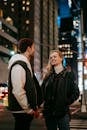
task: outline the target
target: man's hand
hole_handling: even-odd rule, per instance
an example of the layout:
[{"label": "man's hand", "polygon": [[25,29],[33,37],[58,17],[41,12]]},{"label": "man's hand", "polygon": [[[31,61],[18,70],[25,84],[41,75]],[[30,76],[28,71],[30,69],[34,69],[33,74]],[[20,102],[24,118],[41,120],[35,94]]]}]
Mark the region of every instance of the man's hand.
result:
[{"label": "man's hand", "polygon": [[35,111],[32,109],[28,109],[24,111],[27,112],[25,113],[32,115],[34,115]]}]

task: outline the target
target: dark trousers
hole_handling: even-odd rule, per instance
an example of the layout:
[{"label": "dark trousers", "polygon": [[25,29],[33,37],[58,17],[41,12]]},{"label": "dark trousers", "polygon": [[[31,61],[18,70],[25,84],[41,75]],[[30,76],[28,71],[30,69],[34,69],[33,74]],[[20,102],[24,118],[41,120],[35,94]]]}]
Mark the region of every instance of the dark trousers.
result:
[{"label": "dark trousers", "polygon": [[45,121],[47,129],[48,130],[57,130],[58,127],[59,129],[60,130],[70,130],[69,124],[70,118],[68,114],[65,115],[65,116],[59,119],[58,117],[53,117],[55,116],[50,117],[52,116],[49,117],[45,117]]},{"label": "dark trousers", "polygon": [[31,121],[32,121],[33,118],[34,117],[25,113],[15,113],[13,114],[15,121],[15,129],[13,130],[30,130]]}]

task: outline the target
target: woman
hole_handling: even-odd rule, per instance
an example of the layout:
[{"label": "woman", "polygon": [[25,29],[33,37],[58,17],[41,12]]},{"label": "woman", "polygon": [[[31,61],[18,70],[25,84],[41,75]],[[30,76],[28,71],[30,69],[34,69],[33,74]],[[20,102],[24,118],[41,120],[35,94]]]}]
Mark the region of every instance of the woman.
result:
[{"label": "woman", "polygon": [[69,105],[73,103],[79,96],[79,89],[77,85],[76,85],[74,81],[73,72],[69,71],[65,68],[64,68],[62,63],[63,59],[63,57],[62,53],[58,50],[52,50],[49,57],[49,67],[48,72],[45,77],[42,84],[42,89],[44,101],[43,114],[45,119],[47,130],[57,130],[57,126],[59,129],[60,130],[70,130],[69,121],[70,121],[69,110]]}]

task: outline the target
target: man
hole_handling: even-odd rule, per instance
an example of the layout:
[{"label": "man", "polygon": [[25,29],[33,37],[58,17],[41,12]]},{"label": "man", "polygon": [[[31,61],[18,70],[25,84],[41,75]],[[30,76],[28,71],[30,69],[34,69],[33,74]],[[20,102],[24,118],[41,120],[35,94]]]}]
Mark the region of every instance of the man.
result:
[{"label": "man", "polygon": [[30,125],[38,105],[37,102],[37,91],[36,86],[38,86],[38,83],[35,87],[35,81],[34,83],[35,76],[33,76],[33,74],[30,62],[31,57],[35,55],[34,54],[35,48],[34,43],[31,39],[27,38],[22,38],[18,43],[18,48],[20,52],[20,54],[16,54],[10,59],[8,67],[9,68],[9,72],[8,89],[8,101],[9,105],[8,107],[11,111],[15,119],[15,130],[30,130]]},{"label": "man", "polygon": [[70,130],[69,124],[70,118],[69,109],[69,105],[71,105],[79,96],[79,89],[77,85],[75,84],[73,74],[72,72],[67,70],[67,69],[63,67],[62,60],[63,62],[63,57],[62,53],[58,50],[52,50],[49,57],[49,62],[47,71],[48,71],[43,81],[42,86],[43,96],[44,100],[43,105],[43,115],[45,119],[47,130],[57,130],[57,126],[59,129],[60,130]]}]

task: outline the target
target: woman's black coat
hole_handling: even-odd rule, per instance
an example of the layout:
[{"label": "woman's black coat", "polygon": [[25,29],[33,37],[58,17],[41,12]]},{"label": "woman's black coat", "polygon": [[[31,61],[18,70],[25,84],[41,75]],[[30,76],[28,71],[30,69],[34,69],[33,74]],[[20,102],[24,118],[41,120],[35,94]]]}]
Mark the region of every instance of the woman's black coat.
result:
[{"label": "woman's black coat", "polygon": [[65,115],[67,113],[69,113],[69,105],[71,105],[74,101],[78,99],[79,95],[79,89],[77,85],[74,80],[74,76],[72,72],[70,72],[66,69],[64,69],[61,73],[57,74],[54,71],[49,74],[49,76],[47,76],[44,80],[42,84],[42,89],[44,101],[44,111],[43,109],[44,116],[52,116],[52,115],[54,116],[61,117]]}]

